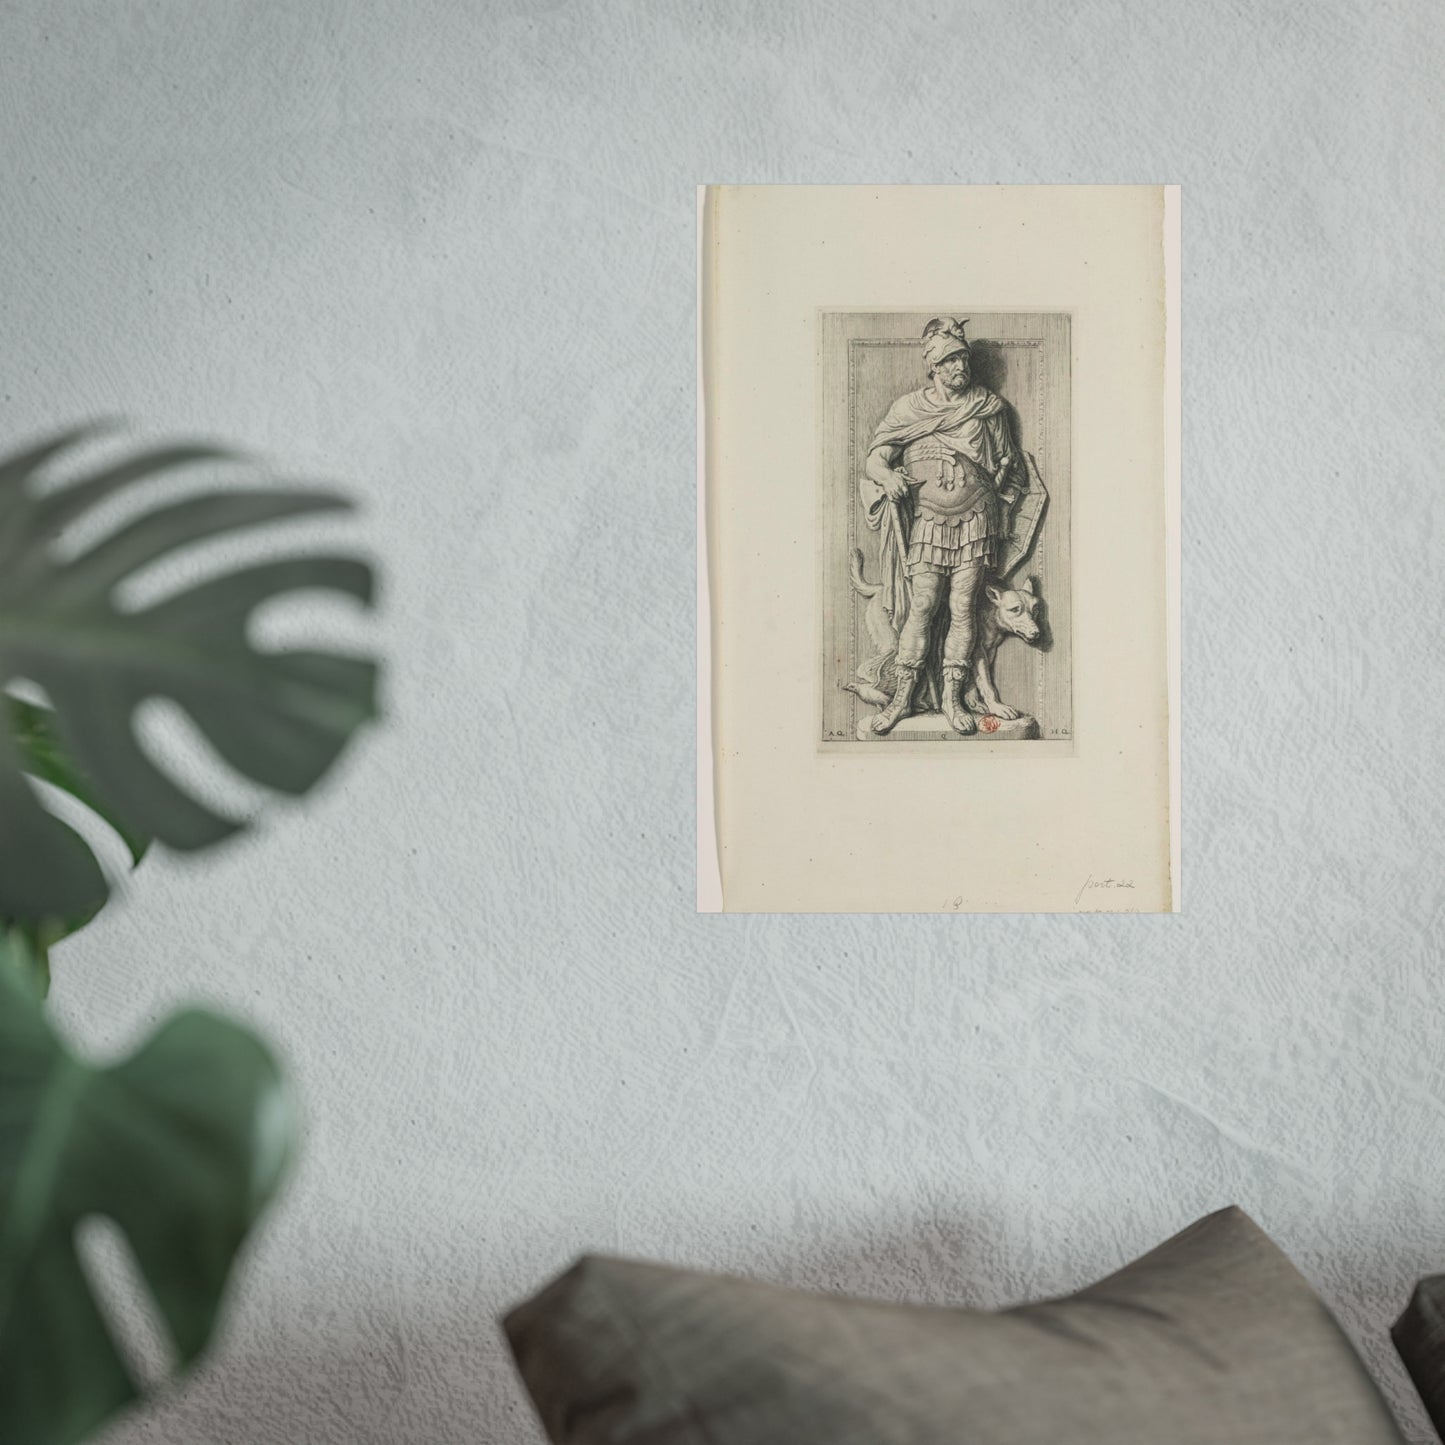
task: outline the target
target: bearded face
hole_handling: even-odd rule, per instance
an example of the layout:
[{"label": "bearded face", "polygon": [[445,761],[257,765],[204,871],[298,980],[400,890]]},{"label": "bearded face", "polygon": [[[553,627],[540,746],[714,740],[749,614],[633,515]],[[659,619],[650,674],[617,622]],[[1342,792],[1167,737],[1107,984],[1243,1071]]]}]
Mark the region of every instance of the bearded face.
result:
[{"label": "bearded face", "polygon": [[958,396],[968,389],[971,379],[971,368],[969,354],[965,348],[946,356],[933,367],[932,373],[940,390],[947,396]]}]

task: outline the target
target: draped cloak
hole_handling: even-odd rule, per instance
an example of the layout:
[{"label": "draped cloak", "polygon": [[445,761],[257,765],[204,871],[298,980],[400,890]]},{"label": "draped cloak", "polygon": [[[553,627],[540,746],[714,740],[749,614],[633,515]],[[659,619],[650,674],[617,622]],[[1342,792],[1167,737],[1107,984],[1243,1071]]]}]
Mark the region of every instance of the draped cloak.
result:
[{"label": "draped cloak", "polygon": [[[996,537],[998,528],[997,502],[990,482],[1002,458],[1012,451],[1004,401],[985,387],[975,384],[957,399],[939,400],[929,386],[897,398],[877,427],[870,445],[870,454],[882,447],[896,454],[927,438],[936,439],[943,449],[982,470],[990,480],[989,492],[980,498],[975,514],[979,522],[971,535]],[[879,531],[883,602],[896,626],[902,626],[908,592],[905,563],[910,541],[915,541],[915,520],[921,504],[917,489],[911,488],[907,497],[891,509],[884,489],[865,474],[859,479],[860,497],[869,529]],[[884,459],[896,467],[896,455]],[[928,498],[925,494],[922,505],[928,512]],[[890,511],[896,515],[899,525],[896,529]]]}]

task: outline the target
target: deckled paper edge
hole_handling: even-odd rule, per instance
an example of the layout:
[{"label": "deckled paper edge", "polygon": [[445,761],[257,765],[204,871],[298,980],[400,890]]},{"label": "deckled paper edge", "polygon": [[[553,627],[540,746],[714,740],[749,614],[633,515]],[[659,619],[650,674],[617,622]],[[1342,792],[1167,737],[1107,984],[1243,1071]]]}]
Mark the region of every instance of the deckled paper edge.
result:
[{"label": "deckled paper edge", "polygon": [[1182,508],[1182,446],[1181,229],[1181,188],[1178,184],[1164,186],[1164,249],[1166,322],[1165,363],[1166,578],[1170,801],[1170,877],[1172,912],[1182,912],[1182,837],[1181,814],[1182,790],[1181,638]]},{"label": "deckled paper edge", "polygon": [[702,913],[722,913],[723,899],[717,843],[712,708],[711,612],[709,585],[706,502],[706,415],[703,353],[704,325],[704,253],[707,187],[699,184],[696,193],[696,389],[696,668],[697,721],[696,796],[697,839],[696,856],[696,909]]}]

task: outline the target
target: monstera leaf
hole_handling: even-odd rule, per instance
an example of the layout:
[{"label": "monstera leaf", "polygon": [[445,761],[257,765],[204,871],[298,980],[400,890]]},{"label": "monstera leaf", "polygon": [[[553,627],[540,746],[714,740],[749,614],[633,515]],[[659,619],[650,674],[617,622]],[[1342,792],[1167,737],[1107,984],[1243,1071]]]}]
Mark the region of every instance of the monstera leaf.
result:
[{"label": "monstera leaf", "polygon": [[8,708],[11,733],[20,751],[25,768],[33,776],[58,788],[81,802],[102,818],[121,838],[135,864],[140,862],[151,840],[133,828],[96,794],[94,787],[66,754],[60,739],[53,710],[15,697],[2,699]]},{"label": "monstera leaf", "polygon": [[0,937],[0,1439],[18,1445],[72,1445],[138,1393],[76,1254],[75,1230],[86,1216],[107,1216],[121,1228],[184,1367],[207,1345],[235,1258],[250,1228],[278,1187],[295,1128],[290,1100],[264,1047],[238,1026],[202,1011],[175,1014],[134,1055],[108,1068],[93,1068],[74,1056],[54,1034],[23,980],[28,973],[13,934]]},{"label": "monstera leaf", "polygon": [[207,446],[176,446],[139,453],[47,491],[38,486],[41,469],[91,433],[77,429],[0,463],[0,691],[23,679],[42,688],[51,707],[20,714],[20,729],[0,727],[0,919],[26,922],[83,919],[105,901],[109,886],[83,838],[42,806],[24,775],[29,772],[73,793],[113,822],[134,852],[152,837],[176,849],[202,849],[234,833],[240,825],[203,804],[151,760],[135,736],[135,710],[151,697],[179,703],[224,761],[258,784],[301,795],[323,775],[359,725],[375,714],[375,666],[368,660],[314,650],[259,651],[247,639],[247,622],[261,603],[298,589],[326,589],[370,603],[373,573],[360,559],[331,555],[292,556],[212,577],[150,605],[128,610],[115,597],[120,585],[180,549],[243,528],[346,508],[346,499],[326,492],[268,487],[214,491],[150,508],[77,556],[65,557],[55,546],[59,535],[128,488],[185,465],[236,459]]},{"label": "monstera leaf", "polygon": [[[135,831],[95,794],[94,788],[62,750],[52,710],[12,697],[0,697],[0,730],[7,721],[27,772],[70,795],[103,819],[123,841],[134,865],[140,863],[150,840]],[[26,945],[28,957],[42,996],[49,991],[49,947],[88,922],[100,906],[99,902],[71,916],[16,921],[12,926]]]}]

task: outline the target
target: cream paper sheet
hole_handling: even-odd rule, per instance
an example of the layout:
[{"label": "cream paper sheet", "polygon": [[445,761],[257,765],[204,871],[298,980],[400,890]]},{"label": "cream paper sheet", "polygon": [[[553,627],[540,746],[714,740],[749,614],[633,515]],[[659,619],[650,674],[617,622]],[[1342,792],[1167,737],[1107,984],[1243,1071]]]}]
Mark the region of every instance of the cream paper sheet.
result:
[{"label": "cream paper sheet", "polygon": [[[1177,192],[1158,187],[721,187],[706,187],[700,214],[700,364],[699,907],[738,911],[1166,911],[1178,906],[1176,668],[1171,668],[1177,609],[1177,322],[1167,335],[1166,318],[1177,306]],[[977,316],[970,332],[1053,338],[1012,345],[1063,345],[1067,435],[1052,445],[1050,494],[1055,591],[1048,614],[1066,627],[1049,659],[1025,659],[1015,639],[1010,666],[1050,666],[1055,691],[1066,658],[1067,712],[1054,709],[1051,735],[1028,741],[827,741],[819,701],[839,684],[837,658],[823,655],[829,582],[823,539],[859,461],[836,446],[837,338],[850,328],[897,348],[917,316]]]}]

